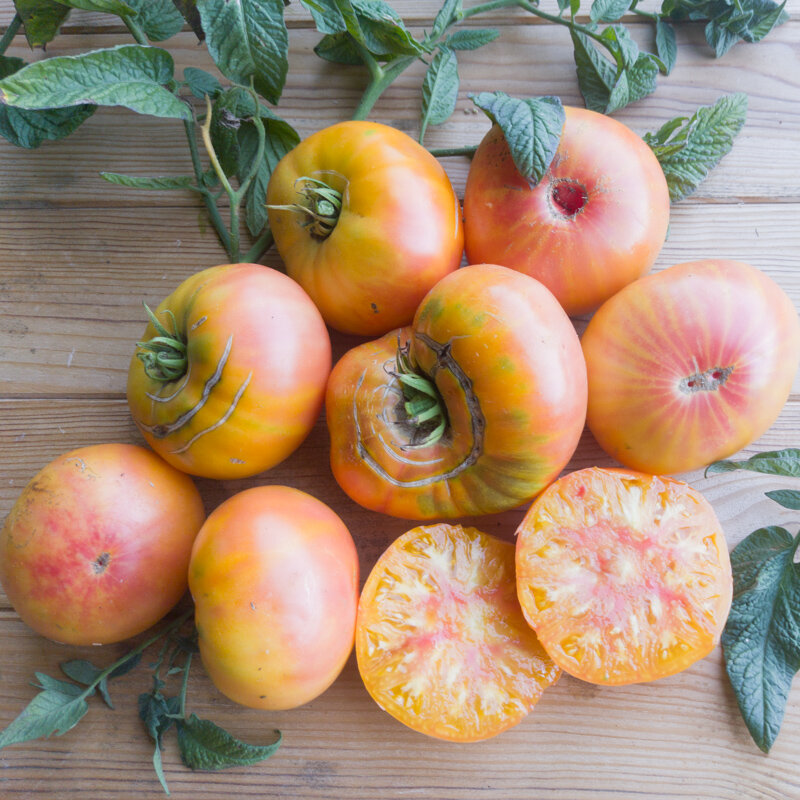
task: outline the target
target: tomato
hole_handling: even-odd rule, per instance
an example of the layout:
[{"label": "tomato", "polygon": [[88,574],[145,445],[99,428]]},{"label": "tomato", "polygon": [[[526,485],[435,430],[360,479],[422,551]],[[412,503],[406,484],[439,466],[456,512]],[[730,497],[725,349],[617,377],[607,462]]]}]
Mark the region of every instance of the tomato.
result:
[{"label": "tomato", "polygon": [[669,193],[662,169],[648,145],[619,121],[589,110],[569,107],[556,155],[541,181],[532,188],[516,169],[500,127],[494,126],[482,141],[471,163],[464,198],[466,251],[469,264],[488,261],[510,267],[537,278],[551,290],[570,316],[587,313],[651,268],[665,240],[669,219]]},{"label": "tomato", "polygon": [[246,490],[228,499],[211,514],[196,539],[189,570],[189,585],[196,608],[196,622],[203,665],[218,689],[235,702],[251,707],[275,710],[292,708],[308,702],[328,688],[342,669],[353,647],[358,594],[358,560],[355,545],[344,523],[328,506],[304,492],[284,486],[263,486]]},{"label": "tomato", "polygon": [[36,632],[58,642],[76,645],[113,643],[134,636],[156,623],[177,603],[187,588],[186,573],[193,541],[205,518],[202,500],[191,479],[144,448],[128,444],[103,444],[72,450],[49,463],[29,482],[13,506],[0,535],[0,582],[17,613]]},{"label": "tomato", "polygon": [[631,468],[658,474],[690,471],[731,455],[763,434],[775,420],[788,397],[800,358],[800,322],[790,299],[769,277],[747,264],[732,261],[710,260],[681,264],[635,282],[606,303],[592,319],[582,339],[589,377],[588,425],[598,442],[614,459]]},{"label": "tomato", "polygon": [[256,264],[240,264],[209,268],[187,279],[159,305],[154,314],[162,329],[158,330],[151,320],[142,340],[159,350],[164,360],[155,361],[156,352],[140,344],[130,364],[127,395],[132,417],[153,449],[174,466],[191,474],[220,479],[239,478],[254,475],[282,461],[302,443],[318,417],[331,364],[331,347],[327,329],[315,306],[301,288],[283,274]]},{"label": "tomato", "polygon": [[271,176],[267,194],[269,221],[276,245],[290,275],[310,294],[328,324],[345,333],[375,336],[409,323],[425,293],[443,276],[460,266],[464,240],[459,202],[444,170],[431,154],[406,134],[382,124],[351,120],[328,127],[308,137],[282,159]]},{"label": "tomato", "polygon": [[681,481],[622,470],[591,468],[571,473],[555,482],[534,502],[517,531],[516,568],[519,599],[527,619],[552,659],[566,672],[588,682],[613,685],[649,681],[677,673],[707,655],[719,641],[731,605],[732,589],[731,567],[724,535],[712,507],[699,492]]},{"label": "tomato", "polygon": [[398,517],[414,519],[446,518],[508,510],[530,499],[559,474],[573,454],[584,424],[586,395],[585,367],[575,329],[549,290],[528,276],[495,265],[474,265],[446,276],[426,297],[417,312],[413,325],[352,349],[336,364],[327,387],[326,404],[333,475],[348,495],[363,506]]},{"label": "tomato", "polygon": [[442,524],[416,528],[399,537],[381,556],[365,583],[359,602],[356,641],[358,667],[367,690],[380,707],[413,730],[450,741],[467,742],[490,738],[522,721],[544,692],[561,674],[526,623],[515,594],[514,546],[475,529]]}]

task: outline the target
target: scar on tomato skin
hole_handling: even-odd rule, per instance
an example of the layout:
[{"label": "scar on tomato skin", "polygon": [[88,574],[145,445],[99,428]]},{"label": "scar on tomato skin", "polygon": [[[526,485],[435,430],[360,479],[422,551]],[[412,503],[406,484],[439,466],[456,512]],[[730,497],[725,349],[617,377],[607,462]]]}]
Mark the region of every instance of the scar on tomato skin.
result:
[{"label": "scar on tomato skin", "polygon": [[377,307],[376,303],[372,302],[370,305],[372,310],[374,313],[378,313],[378,305]]},{"label": "scar on tomato skin", "polygon": [[234,464],[246,464],[245,460],[233,457],[231,459],[230,457],[230,462]]},{"label": "scar on tomato skin", "polygon": [[206,322],[208,318],[207,315],[204,315],[194,322],[190,328],[190,331],[193,331],[205,322]]},{"label": "scar on tomato skin", "polygon": [[111,560],[111,554],[107,552],[104,552],[92,562],[92,568],[95,574],[102,574],[106,569]]},{"label": "scar on tomato skin", "polygon": [[717,391],[720,387],[724,385],[734,370],[734,364],[726,367],[712,367],[702,372],[698,370],[696,373],[682,378],[678,385],[680,390],[684,393],[691,394],[703,391]]}]

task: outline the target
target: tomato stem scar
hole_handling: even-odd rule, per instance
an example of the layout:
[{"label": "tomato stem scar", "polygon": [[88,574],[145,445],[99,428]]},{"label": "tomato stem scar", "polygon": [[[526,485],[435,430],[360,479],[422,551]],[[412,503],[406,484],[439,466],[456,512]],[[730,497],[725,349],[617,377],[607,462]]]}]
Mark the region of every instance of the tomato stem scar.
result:
[{"label": "tomato stem scar", "polygon": [[690,394],[702,391],[715,391],[725,384],[734,369],[733,365],[724,368],[718,366],[712,367],[704,371],[699,371],[694,374],[682,378],[679,384],[679,389],[686,394]]},{"label": "tomato stem scar", "polygon": [[148,340],[137,343],[138,350],[137,357],[143,362],[145,374],[152,379],[163,383],[176,380],[186,373],[188,361],[186,351],[186,341],[179,331],[176,319],[171,310],[165,309],[164,313],[168,315],[172,322],[173,332],[168,331],[145,302],[144,307],[154,328],[158,335]]},{"label": "tomato stem scar", "polygon": [[312,237],[319,240],[324,240],[331,234],[338,221],[342,206],[343,198],[342,193],[325,182],[315,178],[304,176],[297,179],[295,186],[300,186],[296,190],[301,198],[301,202],[285,205],[266,205],[269,209],[293,211],[305,216],[303,226],[307,227]]}]

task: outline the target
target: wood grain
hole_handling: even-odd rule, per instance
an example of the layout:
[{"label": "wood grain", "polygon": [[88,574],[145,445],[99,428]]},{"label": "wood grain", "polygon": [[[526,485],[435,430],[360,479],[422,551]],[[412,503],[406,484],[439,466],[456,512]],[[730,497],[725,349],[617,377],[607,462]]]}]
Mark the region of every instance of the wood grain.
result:
[{"label": "wood grain", "polygon": [[[217,692],[198,665],[193,671],[188,708],[252,742],[268,742],[275,726],[283,730],[285,742],[274,758],[260,766],[195,775],[180,765],[174,738],[168,739],[163,762],[174,798],[221,800],[228,797],[351,800],[418,798],[426,800],[667,800],[800,800],[796,763],[800,731],[800,693],[792,694],[780,737],[768,758],[755,749],[739,716],[718,650],[680,675],[642,686],[603,689],[564,676],[525,721],[499,738],[475,745],[450,745],[412,733],[380,710],[365,693],[352,658],[331,690],[300,710],[270,714],[237,707]],[[103,108],[69,139],[26,152],[0,143],[0,520],[25,484],[46,462],[69,449],[106,441],[142,442],[124,403],[125,378],[133,344],[143,328],[141,302],[156,303],[187,275],[226,260],[193,195],[139,192],[109,185],[97,177],[101,169],[141,175],[187,173],[190,167],[181,125]],[[694,196],[673,208],[671,231],[656,268],[709,255],[747,260],[772,275],[800,308],[800,47],[800,21],[792,20],[755,45],[737,45],[722,60],[713,60],[699,25],[681,25],[677,66],[653,95],[616,115],[640,134],[731,91],[748,92],[748,121],[731,152]],[[0,750],[1,800],[121,800],[164,797],[149,764],[153,752],[135,712],[136,696],[150,687],[143,667],[111,686],[118,710],[111,712],[94,698],[87,718],[65,736]],[[426,145],[451,146],[478,142],[489,124],[472,106],[466,93],[500,89],[518,97],[558,93],[566,103],[580,103],[568,35],[521,12],[502,11],[473,23],[500,26],[501,38],[481,51],[459,54],[462,81],[457,111],[447,124],[430,130]],[[266,474],[242,481],[198,481],[209,511],[240,489],[264,483],[287,483],[314,494],[339,512],[357,540],[363,579],[383,549],[412,524],[363,510],[345,496],[328,472],[328,433],[321,418],[303,446],[285,462]],[[366,83],[359,68],[331,69],[311,52],[319,38],[299,1],[288,6],[291,74],[278,111],[303,134],[350,116]],[[25,628],[0,590],[0,729],[6,726],[36,692],[29,684],[37,668],[57,676],[59,661],[83,656],[108,665],[125,647],[69,648],[46,641]],[[705,477],[697,472],[684,476],[713,502],[731,547],[761,524],[784,524],[795,530],[798,516],[764,497],[765,490],[795,486],[793,481],[743,473]],[[75,11],[48,50],[31,53],[20,35],[9,53],[30,60],[120,44],[131,39],[115,16]],[[380,101],[371,117],[416,135],[423,64],[417,64]],[[774,427],[741,455],[800,443],[800,378]],[[179,77],[186,66],[214,67],[188,30],[169,42]],[[429,27],[438,5],[430,0],[395,0],[394,5],[415,28]],[[524,510],[465,521],[510,541]],[[568,469],[613,464],[586,432]],[[451,157],[443,162],[461,196],[469,162]],[[635,39],[649,46],[651,26],[627,15]],[[14,16],[12,0],[0,0],[0,33]],[[333,335],[334,351],[340,355],[358,339]],[[787,11],[800,15],[800,0],[789,0]],[[273,251],[264,263],[281,266]]]}]

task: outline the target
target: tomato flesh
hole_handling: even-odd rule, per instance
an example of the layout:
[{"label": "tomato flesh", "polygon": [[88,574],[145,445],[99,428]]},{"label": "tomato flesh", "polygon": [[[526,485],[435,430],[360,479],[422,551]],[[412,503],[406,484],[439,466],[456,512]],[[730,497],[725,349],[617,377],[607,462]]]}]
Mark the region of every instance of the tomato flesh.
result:
[{"label": "tomato flesh", "polygon": [[414,528],[391,545],[375,566],[362,590],[357,621],[356,648],[359,669],[368,691],[383,709],[414,730],[442,739],[466,742],[489,738],[520,722],[560,674],[525,621],[515,594],[513,545],[470,528],[441,524]]},{"label": "tomato flesh", "polygon": [[652,680],[678,672],[708,654],[719,640],[731,602],[731,569],[726,543],[713,509],[701,494],[683,482],[631,472],[593,468],[571,473],[550,486],[531,507],[518,531],[516,562],[519,598],[526,617],[554,662],[573,676],[595,683],[624,684]]}]

